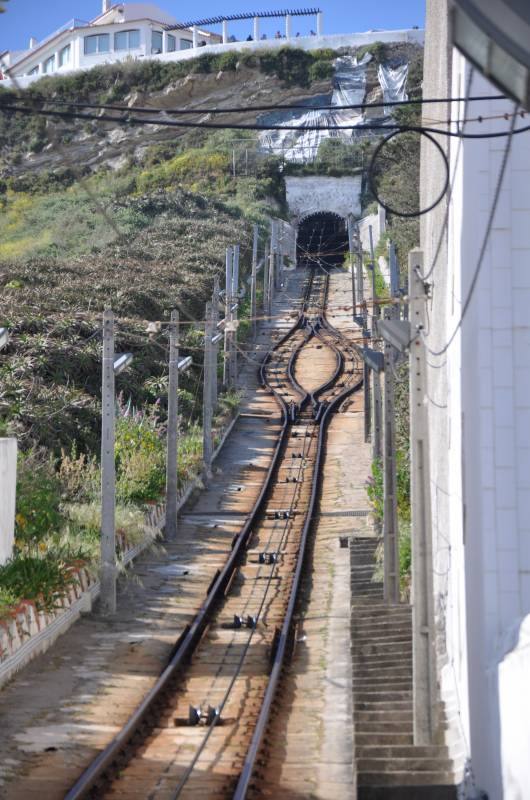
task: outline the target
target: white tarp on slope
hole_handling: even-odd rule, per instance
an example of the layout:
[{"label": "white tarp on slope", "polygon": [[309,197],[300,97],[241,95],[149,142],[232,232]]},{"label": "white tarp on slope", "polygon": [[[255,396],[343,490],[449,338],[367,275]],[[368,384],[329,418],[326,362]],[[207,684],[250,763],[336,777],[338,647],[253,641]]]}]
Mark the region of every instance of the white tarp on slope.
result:
[{"label": "white tarp on slope", "polygon": [[[307,163],[315,159],[320,145],[325,139],[336,138],[346,141],[352,141],[355,132],[350,129],[342,131],[336,127],[356,126],[366,121],[362,110],[342,108],[349,105],[360,104],[365,101],[366,89],[366,69],[373,57],[367,52],[358,63],[356,56],[344,56],[337,58],[334,64],[335,69],[334,86],[330,104],[334,108],[324,111],[313,109],[308,105],[308,111],[279,112],[262,117],[259,122],[291,126],[295,125],[301,131],[283,130],[265,131],[260,138],[262,149],[283,157],[287,161]],[[380,67],[378,73],[384,100],[405,99],[405,88],[408,69],[408,65],[404,64],[397,67]],[[303,130],[310,125],[319,125],[321,130]],[[383,116],[378,117],[383,122]]]}]

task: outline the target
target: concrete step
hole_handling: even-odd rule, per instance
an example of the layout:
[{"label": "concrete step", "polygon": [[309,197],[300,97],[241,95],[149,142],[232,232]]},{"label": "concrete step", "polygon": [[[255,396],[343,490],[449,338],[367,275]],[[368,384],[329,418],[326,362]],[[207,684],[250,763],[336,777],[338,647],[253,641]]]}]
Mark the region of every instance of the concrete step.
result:
[{"label": "concrete step", "polygon": [[421,773],[425,772],[436,773],[443,773],[452,776],[452,762],[448,759],[430,758],[405,758],[401,759],[393,758],[361,758],[357,757],[357,769],[358,773],[371,773],[375,774],[400,773]]},{"label": "concrete step", "polygon": [[354,708],[356,712],[367,711],[383,712],[402,711],[410,711],[412,714],[412,700],[409,698],[402,700],[384,700],[374,699],[374,695],[370,695],[368,700],[362,698],[361,700],[357,694],[354,700]]},{"label": "concrete step", "polygon": [[362,688],[356,689],[354,696],[355,703],[369,703],[374,702],[378,703],[387,702],[412,703],[412,689],[398,690],[394,691],[388,690],[385,687],[379,691],[368,691]]},{"label": "concrete step", "polygon": [[356,709],[354,716],[354,723],[360,728],[366,723],[381,723],[385,724],[398,723],[409,723],[412,727],[413,715],[411,707],[407,704],[408,708],[386,709],[373,708],[363,709]]},{"label": "concrete step", "polygon": [[374,681],[366,680],[362,678],[353,679],[353,689],[354,699],[364,695],[383,695],[388,692],[393,693],[405,692],[410,694],[412,691],[412,678],[407,679],[383,681]]},{"label": "concrete step", "polygon": [[357,772],[358,786],[410,786],[451,785],[453,781],[452,773],[441,771],[410,772],[402,771],[397,771],[388,773],[368,772]]},{"label": "concrete step", "polygon": [[379,758],[397,759],[408,758],[420,758],[431,759],[435,758],[448,759],[448,748],[444,746],[432,745],[405,745],[389,746],[376,745],[372,746],[356,746],[356,757],[360,759]]},{"label": "concrete step", "polygon": [[433,785],[431,786],[359,786],[357,793],[357,800],[457,800],[457,788],[453,785]]},{"label": "concrete step", "polygon": [[402,729],[398,732],[392,731],[377,732],[365,731],[355,731],[355,744],[356,748],[367,747],[382,747],[413,746],[413,736],[412,731],[409,732]]},{"label": "concrete step", "polygon": [[[354,721],[357,737],[357,731],[361,734],[374,734],[378,736],[389,734],[407,735],[412,737],[413,729],[412,717],[408,720],[394,720],[390,721],[384,717],[379,719],[366,719],[360,720],[356,713]],[[373,745],[375,742],[371,742]]]}]

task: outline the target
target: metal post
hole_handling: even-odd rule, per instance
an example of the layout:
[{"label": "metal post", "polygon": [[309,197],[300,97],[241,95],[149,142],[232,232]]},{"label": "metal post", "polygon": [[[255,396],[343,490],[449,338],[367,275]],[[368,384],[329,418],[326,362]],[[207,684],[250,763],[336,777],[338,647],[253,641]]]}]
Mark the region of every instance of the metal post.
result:
[{"label": "metal post", "polygon": [[257,311],[256,303],[257,277],[257,261],[258,247],[259,229],[257,223],[253,227],[253,242],[252,259],[251,276],[250,299],[251,328],[252,332],[252,339],[255,341],[257,329],[256,317]]},{"label": "metal post", "polygon": [[[214,367],[212,383],[212,407],[214,411],[217,407],[218,397],[218,363],[219,343],[213,344],[213,355]],[[217,333],[217,327],[219,320],[219,295],[220,293],[219,278],[215,277],[214,282],[214,286],[212,298],[213,322],[214,328],[214,332]]]},{"label": "metal post", "polygon": [[[434,654],[434,606],[432,572],[432,543],[428,414],[424,400],[427,392],[427,376],[425,347],[422,337],[418,335],[410,345],[410,426],[411,482],[412,607],[413,635],[413,727],[415,744],[432,744],[437,727],[436,702],[436,680]],[[409,255],[409,306],[411,326],[413,334],[426,326],[426,298],[424,284],[419,276],[423,273],[423,251],[413,249]]]},{"label": "metal post", "polygon": [[264,316],[268,315],[269,304],[268,295],[270,256],[269,243],[268,238],[265,244],[264,258],[263,277],[263,300],[262,305]]},{"label": "metal post", "polygon": [[270,253],[269,260],[268,283],[268,314],[270,318],[272,316],[272,312],[274,296],[275,276],[275,253],[271,243]]},{"label": "metal post", "polygon": [[114,361],[114,315],[111,309],[106,309],[103,314],[103,351],[102,374],[102,427],[101,450],[101,581],[100,610],[103,615],[110,615],[116,613],[116,580],[117,576],[116,561],[115,516],[115,386]]},{"label": "metal post", "polygon": [[178,374],[179,348],[179,314],[177,310],[172,310],[169,328],[169,376],[168,399],[167,438],[166,474],[166,510],[165,535],[167,539],[172,540],[176,538],[177,530],[177,505],[178,483],[178,385],[179,381]]},{"label": "metal post", "polygon": [[[385,340],[384,351],[384,411],[383,470],[384,496],[384,518],[383,523],[384,545],[384,596],[387,603],[398,603],[400,595],[399,577],[399,538],[397,512],[396,466],[395,455],[395,409],[394,386],[394,348]],[[392,309],[385,308],[383,317],[387,320],[392,318]]]},{"label": "metal post", "polygon": [[352,316],[356,316],[356,298],[355,277],[354,252],[353,221],[351,215],[348,215],[347,222],[347,227],[349,247],[351,277],[352,293]]},{"label": "metal post", "polygon": [[229,374],[230,368],[229,364],[231,344],[231,329],[230,325],[232,300],[231,296],[232,278],[233,259],[232,254],[232,247],[226,247],[225,276],[225,316],[224,339],[223,383],[227,387],[229,383]]},{"label": "metal post", "polygon": [[369,229],[370,253],[372,277],[372,313],[373,317],[380,317],[380,312],[377,303],[376,274],[376,266],[374,249],[373,242],[372,227],[370,224]]},{"label": "metal post", "polygon": [[211,386],[213,367],[213,351],[212,338],[214,332],[212,314],[212,305],[209,301],[206,305],[205,320],[205,324],[203,386],[203,457],[204,469],[206,476],[211,476],[211,468],[213,451],[212,428],[213,413],[212,404],[212,393]]}]

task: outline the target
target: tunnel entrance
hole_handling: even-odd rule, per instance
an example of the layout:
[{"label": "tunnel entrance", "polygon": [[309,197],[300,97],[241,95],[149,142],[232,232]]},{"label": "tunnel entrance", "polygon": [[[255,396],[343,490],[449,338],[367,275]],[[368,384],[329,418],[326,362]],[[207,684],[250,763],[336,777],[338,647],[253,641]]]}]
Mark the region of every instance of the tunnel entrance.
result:
[{"label": "tunnel entrance", "polygon": [[317,261],[328,267],[340,265],[344,262],[344,256],[348,249],[348,236],[346,220],[335,213],[329,212],[318,212],[304,218],[299,224],[297,242],[297,265],[305,267]]}]

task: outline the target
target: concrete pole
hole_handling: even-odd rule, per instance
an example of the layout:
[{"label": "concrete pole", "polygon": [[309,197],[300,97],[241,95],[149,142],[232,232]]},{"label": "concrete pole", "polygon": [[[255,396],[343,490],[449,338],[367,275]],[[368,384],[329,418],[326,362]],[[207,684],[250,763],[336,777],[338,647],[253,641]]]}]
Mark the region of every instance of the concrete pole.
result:
[{"label": "concrete pole", "polygon": [[260,21],[258,17],[254,17],[253,22],[253,35],[254,41],[258,41],[259,40],[260,32]]},{"label": "concrete pole", "polygon": [[226,20],[223,20],[222,25],[222,40],[223,44],[229,43],[228,42],[228,25]]},{"label": "concrete pole", "polygon": [[380,312],[379,307],[377,304],[376,274],[376,266],[374,249],[373,242],[372,227],[370,224],[369,229],[370,253],[372,277],[372,300],[373,304],[372,309],[372,313],[373,317],[380,317]]},{"label": "concrete pole", "polygon": [[[231,320],[233,328],[230,340],[230,374],[229,379],[231,388],[235,388],[237,384],[238,363],[237,352],[237,333],[238,311],[237,306],[231,313]],[[238,243],[233,249],[232,291],[232,305],[238,304],[239,280],[239,263],[240,247]]]},{"label": "concrete pole", "polygon": [[389,242],[388,251],[390,275],[390,291],[392,297],[398,297],[400,293],[400,288],[399,269],[395,246],[393,242]]},{"label": "concrete pole", "polygon": [[[412,607],[413,635],[413,728],[415,744],[433,744],[438,721],[436,711],[436,680],[434,642],[435,635],[432,560],[432,538],[428,422],[427,406],[424,401],[427,390],[427,376],[425,346],[421,336],[417,336],[410,346],[410,427],[411,483]],[[425,328],[426,298],[424,285],[418,274],[423,274],[423,250],[412,250],[409,254],[409,308],[412,333]]]},{"label": "concrete pole", "polygon": [[[370,374],[371,370],[365,361],[363,365],[363,376],[364,398],[364,442],[370,442],[371,424],[371,404],[370,381]],[[363,339],[365,348],[366,347],[367,339]]]},{"label": "concrete pole", "polygon": [[356,297],[355,276],[354,253],[353,221],[351,215],[348,215],[347,222],[347,227],[349,247],[351,277],[352,293],[352,316],[356,316]]},{"label": "concrete pole", "polygon": [[269,285],[270,251],[269,241],[267,240],[265,244],[264,256],[263,279],[263,312],[264,316],[268,316],[269,303],[268,299]]},{"label": "concrete pole", "polygon": [[[214,411],[217,407],[218,399],[218,363],[219,343],[216,343],[213,347],[213,352],[214,368],[212,384],[212,407]],[[215,277],[214,282],[214,286],[212,298],[214,333],[215,335],[218,331],[219,313],[219,297],[220,291],[219,278]]]},{"label": "concrete pole", "polygon": [[212,391],[211,387],[213,367],[213,350],[212,339],[214,331],[213,325],[212,302],[206,303],[205,322],[204,357],[203,384],[203,458],[204,470],[207,477],[211,477],[211,469],[213,450],[212,427],[213,414],[212,401]]},{"label": "concrete pole", "polygon": [[271,239],[270,255],[269,258],[268,285],[268,313],[269,317],[272,316],[272,312],[274,296],[275,278],[275,254],[272,241]]},{"label": "concrete pole", "polygon": [[258,249],[259,229],[257,224],[254,224],[253,229],[253,239],[252,260],[251,275],[250,298],[251,329],[252,333],[252,339],[255,341],[257,329],[257,324],[256,320],[257,310],[256,296],[257,288],[257,261]]},{"label": "concrete pole", "polygon": [[286,14],[285,19],[285,25],[286,39],[289,40],[292,36],[292,17],[290,14]]},{"label": "concrete pole", "polygon": [[196,26],[192,26],[192,40],[193,48],[196,48],[198,44],[198,37],[197,30]]},{"label": "concrete pole", "polygon": [[316,16],[316,32],[318,36],[321,36],[323,32],[323,16],[322,12],[318,12]]},{"label": "concrete pole", "polygon": [[178,388],[179,334],[179,314],[177,310],[172,310],[169,328],[169,374],[168,397],[167,442],[166,467],[166,511],[165,534],[167,540],[175,540],[177,532],[177,506],[178,484]]},{"label": "concrete pole", "polygon": [[113,615],[116,611],[116,580],[117,576],[116,559],[115,514],[115,414],[114,333],[114,315],[111,309],[105,309],[103,316],[103,350],[102,373],[102,428],[101,451],[101,575],[100,611],[102,615]]},{"label": "concrete pole", "polygon": [[359,228],[357,226],[357,253],[358,257],[357,262],[357,292],[359,305],[362,306],[364,299],[364,286],[363,263],[362,245]]},{"label": "concrete pole", "polygon": [[[399,602],[400,593],[399,558],[399,536],[397,514],[397,498],[395,444],[395,408],[394,385],[394,347],[385,341],[384,350],[384,419],[383,462],[384,508],[383,533],[384,537],[384,593],[385,601],[391,604]],[[392,319],[392,308],[384,308],[384,319]]]},{"label": "concrete pole", "polygon": [[373,371],[373,418],[372,441],[372,458],[374,461],[380,459],[382,455],[382,403],[381,382],[379,373]]},{"label": "concrete pole", "polygon": [[232,274],[233,260],[232,251],[232,247],[226,247],[225,274],[225,316],[224,339],[223,383],[227,387],[229,383],[229,364],[231,337],[230,327],[232,298],[231,300]]}]

